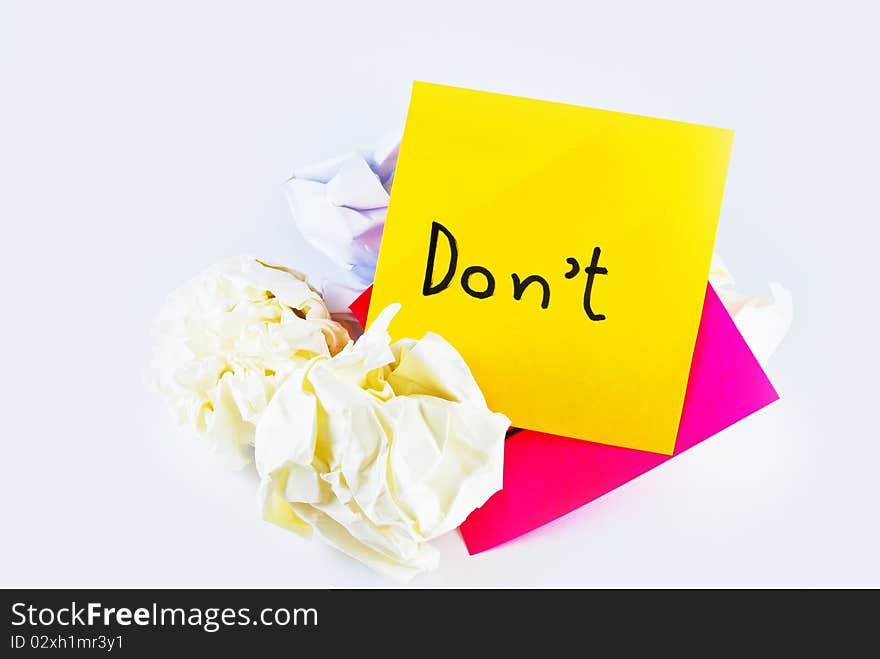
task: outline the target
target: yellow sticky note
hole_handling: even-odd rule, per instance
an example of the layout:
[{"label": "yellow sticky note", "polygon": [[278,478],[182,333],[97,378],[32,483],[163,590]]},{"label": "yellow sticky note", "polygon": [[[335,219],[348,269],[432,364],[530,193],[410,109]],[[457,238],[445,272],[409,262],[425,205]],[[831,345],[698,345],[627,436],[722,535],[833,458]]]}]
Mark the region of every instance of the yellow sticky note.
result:
[{"label": "yellow sticky note", "polygon": [[733,137],[731,130],[418,82],[413,88],[372,294],[370,321],[390,302],[404,305],[392,328],[395,337],[420,338],[428,330],[442,335],[463,354],[493,409],[508,415],[514,426],[618,446],[669,454],[673,452],[704,296]]}]

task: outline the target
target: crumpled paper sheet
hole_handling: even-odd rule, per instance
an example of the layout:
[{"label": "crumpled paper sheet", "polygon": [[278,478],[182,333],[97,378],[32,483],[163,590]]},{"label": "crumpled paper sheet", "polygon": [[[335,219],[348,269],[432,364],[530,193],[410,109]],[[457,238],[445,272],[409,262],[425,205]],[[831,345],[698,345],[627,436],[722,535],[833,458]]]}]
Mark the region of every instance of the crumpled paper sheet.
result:
[{"label": "crumpled paper sheet", "polygon": [[765,366],[770,357],[778,347],[790,329],[793,318],[793,301],[790,291],[777,282],[769,282],[770,295],[745,296],[735,291],[735,280],[719,256],[714,254],[711,267],[709,280],[751,350],[761,365]]},{"label": "crumpled paper sheet", "polygon": [[264,518],[307,537],[313,533],[347,554],[396,579],[405,580],[438,564],[438,551],[427,542],[459,526],[468,515],[502,487],[504,440],[509,421],[503,414],[491,413],[463,358],[442,337],[429,333],[419,341],[404,339],[391,344],[387,329],[400,304],[387,307],[362,337],[333,358],[319,357],[288,377],[267,408],[257,428],[255,452]]},{"label": "crumpled paper sheet", "polygon": [[189,426],[206,441],[208,448],[232,468],[240,468],[251,462],[255,427],[271,397],[290,372],[317,355],[329,356],[341,351],[350,340],[346,329],[332,319],[319,293],[307,283],[304,274],[248,256],[240,256],[228,259],[209,268],[170,294],[158,315],[153,328],[155,342],[151,367],[154,386],[165,399],[180,424]]},{"label": "crumpled paper sheet", "polygon": [[332,311],[342,310],[373,281],[378,253],[400,144],[400,135],[387,138],[373,152],[355,152],[296,170],[284,187],[295,222],[300,232],[309,243],[351,274],[355,282],[329,282],[323,291],[328,304]]}]

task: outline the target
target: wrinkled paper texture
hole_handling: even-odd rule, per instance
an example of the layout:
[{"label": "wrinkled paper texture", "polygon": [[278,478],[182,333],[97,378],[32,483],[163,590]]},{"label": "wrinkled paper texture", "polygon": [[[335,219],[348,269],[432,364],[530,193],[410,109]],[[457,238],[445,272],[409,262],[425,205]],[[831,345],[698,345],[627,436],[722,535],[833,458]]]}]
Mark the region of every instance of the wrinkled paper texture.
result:
[{"label": "wrinkled paper texture", "polygon": [[206,440],[209,448],[231,466],[240,467],[250,462],[256,424],[274,394],[289,373],[315,356],[329,356],[337,353],[349,342],[349,336],[343,327],[332,319],[319,293],[308,284],[301,273],[245,256],[229,259],[210,268],[171,294],[157,317],[154,327],[153,382],[182,425],[187,425]]},{"label": "wrinkled paper texture", "polygon": [[399,136],[394,136],[369,153],[356,152],[296,170],[284,186],[296,227],[309,243],[351,274],[354,281],[330,282],[323,292],[332,311],[343,308],[373,281],[378,254],[400,142]]},{"label": "wrinkled paper texture", "polygon": [[720,257],[714,255],[710,272],[710,282],[751,350],[760,364],[765,366],[770,357],[780,344],[789,330],[793,319],[793,304],[791,292],[776,282],[769,282],[770,296],[745,296],[735,290],[736,282]]},{"label": "wrinkled paper texture", "polygon": [[255,452],[265,519],[308,537],[314,533],[347,554],[396,579],[405,580],[438,564],[438,551],[427,542],[459,526],[470,513],[502,487],[504,439],[510,420],[490,411],[463,358],[442,337],[429,333],[419,341],[404,339],[391,344],[387,328],[399,305],[390,305],[363,336],[334,357],[317,357],[291,374],[269,404],[257,428]]}]

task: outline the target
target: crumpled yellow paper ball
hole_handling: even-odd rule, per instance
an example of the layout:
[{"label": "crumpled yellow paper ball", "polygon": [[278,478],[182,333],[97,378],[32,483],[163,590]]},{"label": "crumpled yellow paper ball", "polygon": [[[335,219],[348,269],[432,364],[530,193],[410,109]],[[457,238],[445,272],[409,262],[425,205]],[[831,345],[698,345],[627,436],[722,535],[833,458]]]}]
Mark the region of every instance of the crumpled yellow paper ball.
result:
[{"label": "crumpled yellow paper ball", "polygon": [[247,256],[229,259],[208,269],[170,295],[155,321],[152,371],[154,384],[176,415],[180,423],[188,426],[206,439],[210,448],[234,468],[250,463],[256,424],[274,394],[292,371],[316,356],[330,356],[339,352],[351,339],[344,328],[332,319],[319,293],[308,284],[301,273]]},{"label": "crumpled yellow paper ball", "polygon": [[401,305],[390,305],[376,319],[363,336],[333,357],[319,356],[291,374],[270,403],[257,426],[255,453],[260,480],[264,519],[309,537],[313,532],[347,554],[394,578],[405,580],[437,565],[438,551],[427,542],[459,526],[469,514],[502,487],[504,439],[510,422],[503,414],[491,412],[463,357],[441,337],[430,332],[420,340],[403,339],[392,344],[386,328]]}]

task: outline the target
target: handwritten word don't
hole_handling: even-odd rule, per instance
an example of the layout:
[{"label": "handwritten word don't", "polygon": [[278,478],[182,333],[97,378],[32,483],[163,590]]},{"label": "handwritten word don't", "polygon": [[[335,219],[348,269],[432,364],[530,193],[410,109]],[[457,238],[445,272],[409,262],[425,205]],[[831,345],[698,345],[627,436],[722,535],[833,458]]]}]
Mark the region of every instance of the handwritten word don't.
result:
[{"label": "handwritten word don't", "polygon": [[[424,296],[436,295],[449,287],[456,275],[458,263],[458,244],[450,230],[438,222],[432,222],[427,262],[422,290]],[[488,268],[480,265],[472,265],[463,269],[459,281],[463,291],[472,297],[479,299],[489,298],[496,293],[496,278]],[[590,264],[582,269],[586,277],[583,299],[583,308],[590,321],[604,321],[606,316],[593,310],[591,304],[591,298],[596,276],[608,274],[608,269],[599,265],[601,250],[599,246],[594,247]],[[531,286],[538,285],[541,294],[540,307],[545,310],[550,306],[551,290],[549,282],[542,275],[530,274],[522,279],[518,273],[511,273],[513,299],[519,301]],[[438,244],[441,234],[446,239],[449,249],[449,259],[445,273],[438,283],[433,283]],[[563,273],[565,279],[574,279],[581,271],[580,263],[575,257],[567,257],[568,270]]]}]

